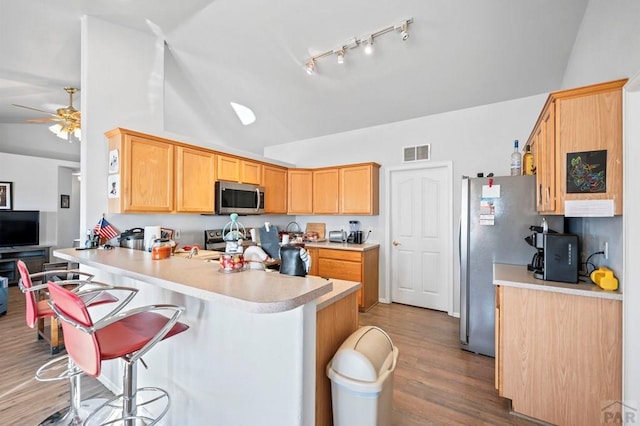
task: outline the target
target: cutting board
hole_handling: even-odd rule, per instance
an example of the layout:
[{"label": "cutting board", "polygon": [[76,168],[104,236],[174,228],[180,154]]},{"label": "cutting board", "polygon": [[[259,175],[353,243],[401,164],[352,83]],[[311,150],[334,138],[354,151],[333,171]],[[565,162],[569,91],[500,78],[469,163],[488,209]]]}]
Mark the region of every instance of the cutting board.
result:
[{"label": "cutting board", "polygon": [[316,232],[318,236],[317,242],[318,241],[325,241],[326,239],[326,227],[325,223],[307,223],[306,227],[305,234],[312,232]]}]

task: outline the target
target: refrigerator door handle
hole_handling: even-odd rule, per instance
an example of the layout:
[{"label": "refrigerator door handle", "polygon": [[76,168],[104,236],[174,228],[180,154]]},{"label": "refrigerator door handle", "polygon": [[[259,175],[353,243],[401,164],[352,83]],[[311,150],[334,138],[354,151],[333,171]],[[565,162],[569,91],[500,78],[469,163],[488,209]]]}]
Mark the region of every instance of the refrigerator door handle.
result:
[{"label": "refrigerator door handle", "polygon": [[463,345],[469,344],[468,333],[468,259],[469,225],[469,190],[470,182],[468,178],[462,180],[461,201],[461,210],[459,232],[459,249],[460,271],[460,340]]}]

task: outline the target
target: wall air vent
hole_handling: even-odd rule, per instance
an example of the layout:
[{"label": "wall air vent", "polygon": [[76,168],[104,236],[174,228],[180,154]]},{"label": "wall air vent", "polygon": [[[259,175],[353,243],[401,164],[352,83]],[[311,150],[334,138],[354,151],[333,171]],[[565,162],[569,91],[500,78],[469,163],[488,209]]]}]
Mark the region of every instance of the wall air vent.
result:
[{"label": "wall air vent", "polygon": [[430,156],[431,152],[430,148],[430,144],[426,144],[426,145],[406,147],[403,148],[403,161],[408,162],[426,160],[430,160]]}]

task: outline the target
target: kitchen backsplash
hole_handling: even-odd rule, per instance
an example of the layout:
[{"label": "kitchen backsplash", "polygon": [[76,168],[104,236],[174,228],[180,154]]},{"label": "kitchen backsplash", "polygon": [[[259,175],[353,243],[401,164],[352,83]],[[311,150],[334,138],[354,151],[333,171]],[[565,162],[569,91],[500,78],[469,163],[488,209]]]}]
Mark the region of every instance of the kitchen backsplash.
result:
[{"label": "kitchen backsplash", "polygon": [[605,259],[603,255],[594,255],[591,260],[596,267],[605,266],[613,270],[620,283],[620,288],[623,289],[622,277],[623,267],[623,216],[614,216],[616,217],[596,218],[565,218],[565,232],[577,234],[580,238],[581,254],[581,261],[591,254],[602,250],[605,242],[608,242],[608,259]]}]

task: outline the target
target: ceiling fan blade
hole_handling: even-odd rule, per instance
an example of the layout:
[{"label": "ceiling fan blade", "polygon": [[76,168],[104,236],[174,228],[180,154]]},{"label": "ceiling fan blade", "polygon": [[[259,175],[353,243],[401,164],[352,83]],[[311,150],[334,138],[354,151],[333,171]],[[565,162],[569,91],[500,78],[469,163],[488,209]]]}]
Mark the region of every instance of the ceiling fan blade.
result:
[{"label": "ceiling fan blade", "polygon": [[52,112],[39,109],[21,105],[15,104],[11,104],[14,106],[27,109],[36,111],[51,115],[55,117],[57,117],[57,114],[52,113]]},{"label": "ceiling fan blade", "polygon": [[23,121],[26,123],[48,123],[52,122],[63,121],[61,120],[62,119],[50,117],[52,118],[46,118],[30,119]]}]

